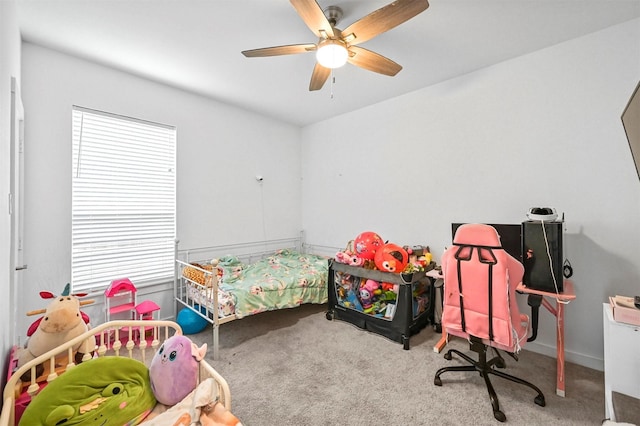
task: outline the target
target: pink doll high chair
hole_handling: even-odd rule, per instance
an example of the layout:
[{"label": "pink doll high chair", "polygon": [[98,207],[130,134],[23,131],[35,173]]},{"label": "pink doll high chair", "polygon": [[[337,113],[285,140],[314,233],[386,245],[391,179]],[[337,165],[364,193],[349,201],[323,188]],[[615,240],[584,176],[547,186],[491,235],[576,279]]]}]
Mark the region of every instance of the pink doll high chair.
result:
[{"label": "pink doll high chair", "polygon": [[[444,279],[444,288],[442,324],[447,334],[464,338],[469,341],[471,351],[478,353],[477,361],[455,349],[446,352],[445,359],[451,360],[454,353],[471,365],[443,367],[435,373],[434,385],[442,386],[441,374],[451,371],[465,371],[478,372],[484,379],[490,398],[495,418],[503,423],[507,417],[500,409],[498,399],[490,379],[491,374],[527,386],[537,392],[534,402],[540,406],[545,406],[545,399],[540,389],[531,383],[498,370],[505,367],[505,362],[498,350],[503,350],[517,360],[517,353],[527,341],[529,322],[528,316],[521,314],[516,301],[515,288],[522,280],[524,269],[522,264],[503,250],[498,233],[492,226],[480,224],[466,224],[459,227],[455,234],[453,244],[444,254],[441,262]],[[487,351],[490,346],[497,355],[487,361]]]}]

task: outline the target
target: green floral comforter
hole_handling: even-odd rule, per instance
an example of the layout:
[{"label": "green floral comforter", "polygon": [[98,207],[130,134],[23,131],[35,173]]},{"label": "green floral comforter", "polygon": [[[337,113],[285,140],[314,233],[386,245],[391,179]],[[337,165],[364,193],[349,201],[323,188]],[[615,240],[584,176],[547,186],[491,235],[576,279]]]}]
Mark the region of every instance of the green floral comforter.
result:
[{"label": "green floral comforter", "polygon": [[227,256],[220,258],[218,267],[223,271],[219,287],[221,292],[228,294],[233,300],[236,316],[240,318],[266,311],[296,307],[306,303],[327,303],[328,258],[310,254],[302,254],[294,250],[284,249],[278,251],[273,255],[250,265],[245,265],[235,256]]}]

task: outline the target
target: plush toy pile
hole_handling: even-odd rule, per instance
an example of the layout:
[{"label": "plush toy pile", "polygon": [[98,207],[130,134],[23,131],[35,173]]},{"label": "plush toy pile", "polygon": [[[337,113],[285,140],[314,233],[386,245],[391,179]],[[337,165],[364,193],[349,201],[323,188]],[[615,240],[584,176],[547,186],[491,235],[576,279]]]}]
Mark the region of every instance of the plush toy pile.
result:
[{"label": "plush toy pile", "polygon": [[432,257],[428,246],[402,246],[392,243],[386,242],[375,232],[367,231],[358,235],[353,241],[349,243],[344,251],[336,253],[335,260],[340,263],[372,269],[376,269],[384,272],[399,273],[409,273],[419,271],[424,271],[427,266],[431,263]]},{"label": "plush toy pile", "polygon": [[[386,242],[375,232],[367,231],[358,235],[353,241],[348,244],[346,249],[337,253],[334,258],[336,262],[383,272],[397,274],[423,271],[432,263],[432,256],[427,246],[402,246],[392,243]],[[387,282],[370,279],[366,279],[346,273],[337,273],[335,282],[337,297],[341,305],[372,315],[391,318],[393,314],[393,308],[399,292],[398,285]],[[424,293],[423,289],[417,287],[414,291],[414,300],[417,312],[426,301],[421,300]]]}]

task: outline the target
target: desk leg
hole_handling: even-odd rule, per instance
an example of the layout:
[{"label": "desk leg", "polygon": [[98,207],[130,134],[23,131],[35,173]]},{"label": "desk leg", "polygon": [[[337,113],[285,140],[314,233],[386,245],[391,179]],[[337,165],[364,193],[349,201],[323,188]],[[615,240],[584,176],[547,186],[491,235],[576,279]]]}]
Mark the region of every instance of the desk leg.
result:
[{"label": "desk leg", "polygon": [[565,397],[565,371],[564,366],[565,362],[564,358],[565,354],[564,347],[564,304],[558,301],[556,302],[557,310],[556,314],[557,328],[557,385],[556,392],[558,396]]},{"label": "desk leg", "polygon": [[439,353],[443,350],[446,345],[448,336],[443,326],[442,331],[442,335],[440,339],[436,344],[433,349],[435,353]]}]

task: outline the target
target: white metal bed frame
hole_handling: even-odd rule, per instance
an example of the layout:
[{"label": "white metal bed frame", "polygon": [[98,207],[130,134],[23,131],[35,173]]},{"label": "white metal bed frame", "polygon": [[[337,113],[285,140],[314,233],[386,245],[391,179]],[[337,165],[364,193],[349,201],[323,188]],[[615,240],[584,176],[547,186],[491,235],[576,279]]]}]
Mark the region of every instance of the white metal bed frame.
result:
[{"label": "white metal bed frame", "polygon": [[[175,248],[175,255],[176,263],[174,281],[174,291],[175,307],[174,318],[177,318],[178,308],[182,306],[189,308],[212,325],[213,343],[213,359],[217,360],[219,356],[219,326],[237,319],[235,313],[221,318],[218,314],[218,289],[217,272],[214,265],[213,272],[192,266],[189,262],[209,263],[214,259],[227,255],[235,255],[244,263],[251,263],[273,254],[275,250],[288,248],[303,252],[302,234],[298,237],[270,240],[265,241],[179,250],[177,240]],[[193,287],[210,291],[216,310],[210,310],[208,306],[199,305],[199,309],[195,307],[197,303],[187,295],[187,282]],[[182,275],[182,269],[188,266],[200,271],[206,276],[211,276],[211,282],[209,287],[203,285],[187,278]]]},{"label": "white metal bed frame", "polygon": [[218,284],[215,266],[213,272],[195,267],[189,262],[210,263],[214,259],[227,255],[235,255],[244,263],[252,263],[271,255],[278,249],[293,249],[302,253],[307,253],[310,246],[304,245],[304,232],[300,232],[300,235],[296,237],[244,243],[188,249],[178,249],[179,241],[176,241],[175,252],[176,265],[174,280],[174,291],[175,307],[174,318],[177,318],[179,307],[183,306],[189,308],[196,314],[203,318],[213,326],[213,359],[217,361],[219,354],[219,329],[221,325],[238,319],[235,314],[219,316],[218,312],[214,312],[207,306],[199,305],[199,310],[195,307],[197,303],[186,295],[187,289],[185,284],[188,280],[190,286],[201,289],[208,287],[182,276],[182,269],[187,266],[192,267],[204,274],[211,277],[211,283],[208,290],[212,292],[213,306],[218,307]]}]

